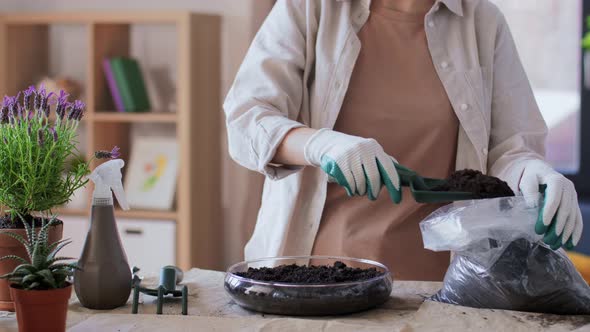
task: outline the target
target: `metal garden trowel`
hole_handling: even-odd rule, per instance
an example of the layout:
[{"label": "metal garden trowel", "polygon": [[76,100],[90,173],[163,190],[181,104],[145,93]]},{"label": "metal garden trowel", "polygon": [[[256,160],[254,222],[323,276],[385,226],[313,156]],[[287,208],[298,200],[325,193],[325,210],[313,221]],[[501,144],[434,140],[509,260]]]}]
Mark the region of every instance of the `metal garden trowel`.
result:
[{"label": "metal garden trowel", "polygon": [[138,314],[139,294],[140,292],[151,296],[157,296],[157,314],[162,314],[163,303],[166,295],[170,295],[173,297],[182,297],[182,315],[187,315],[188,303],[188,289],[186,285],[182,286],[182,288],[178,290],[177,285],[183,280],[183,272],[178,267],[172,266],[164,266],[161,270],[159,283],[157,288],[149,288],[140,286],[142,278],[137,273],[140,269],[136,267],[133,268],[133,277],[132,281],[133,293],[132,314]]}]

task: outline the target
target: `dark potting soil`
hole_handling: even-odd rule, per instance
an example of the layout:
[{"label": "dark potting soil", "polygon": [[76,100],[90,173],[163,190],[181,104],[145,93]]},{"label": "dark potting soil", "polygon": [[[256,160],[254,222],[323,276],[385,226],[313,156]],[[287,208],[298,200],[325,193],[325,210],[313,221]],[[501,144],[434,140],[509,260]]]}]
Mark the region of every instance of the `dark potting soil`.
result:
[{"label": "dark potting soil", "polygon": [[[5,215],[2,217],[0,217],[0,229],[24,229],[25,227],[22,219],[18,218],[12,219],[10,215]],[[29,215],[23,217],[27,224],[32,226],[34,221],[34,227],[42,227],[44,220],[46,224],[50,219],[46,218],[36,217]],[[63,222],[60,220],[58,220],[57,224],[61,224]]]},{"label": "dark potting soil", "polygon": [[509,243],[503,243],[490,240],[490,250],[503,250],[499,256],[485,252],[472,252],[468,255],[460,254],[455,256],[445,276],[443,287],[431,300],[477,308],[499,309],[568,315],[590,315],[590,288],[563,252],[551,250],[543,244],[530,242],[525,239],[518,239]]},{"label": "dark potting soil", "polygon": [[443,185],[433,188],[434,191],[451,191],[470,192],[474,194],[477,199],[500,197],[514,196],[514,193],[507,183],[495,177],[486,175],[477,170],[465,169],[453,172],[447,179],[447,182]]},{"label": "dark potting soil", "polygon": [[250,268],[245,272],[239,272],[234,274],[242,277],[260,281],[288,283],[303,284],[319,284],[361,281],[371,279],[383,274],[374,268],[364,269],[356,268],[352,268],[341,262],[337,261],[331,266],[322,265],[318,266],[305,266],[293,264],[289,265],[282,265],[275,267]]},{"label": "dark potting soil", "polygon": [[[230,276],[226,278],[225,289],[239,305],[248,309],[271,314],[305,316],[318,316],[348,314],[369,309],[381,305],[389,299],[392,288],[391,279],[375,269],[362,269],[347,267],[343,262],[337,262],[332,266],[314,266],[284,265],[271,268],[250,269],[245,272],[234,274],[259,281],[293,283],[293,286],[278,286],[271,283],[266,285],[251,281],[234,279]],[[356,283],[352,281],[364,281]]]}]

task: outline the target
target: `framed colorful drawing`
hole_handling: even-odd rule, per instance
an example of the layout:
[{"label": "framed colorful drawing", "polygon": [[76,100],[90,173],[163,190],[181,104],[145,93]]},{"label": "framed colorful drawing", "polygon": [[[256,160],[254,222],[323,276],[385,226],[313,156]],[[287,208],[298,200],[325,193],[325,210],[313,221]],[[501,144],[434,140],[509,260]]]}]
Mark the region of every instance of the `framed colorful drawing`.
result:
[{"label": "framed colorful drawing", "polygon": [[125,187],[128,198],[129,205],[133,208],[144,209],[171,210],[173,207],[177,180],[178,166],[178,147],[175,138],[157,137],[137,137],[134,142],[128,167],[125,178]]}]

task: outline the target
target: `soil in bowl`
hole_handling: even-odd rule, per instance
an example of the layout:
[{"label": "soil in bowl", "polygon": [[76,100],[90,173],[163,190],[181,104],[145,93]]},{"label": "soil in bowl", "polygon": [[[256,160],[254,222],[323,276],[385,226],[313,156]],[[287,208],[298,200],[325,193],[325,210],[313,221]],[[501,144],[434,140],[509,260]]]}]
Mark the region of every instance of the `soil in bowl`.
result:
[{"label": "soil in bowl", "polygon": [[234,274],[247,280],[235,280],[230,276],[225,283],[225,288],[237,303],[248,309],[271,314],[303,316],[316,316],[348,314],[369,309],[382,304],[388,300],[392,286],[391,277],[384,272],[373,268],[364,269],[348,267],[345,263],[338,261],[331,265],[305,266],[292,264],[273,267],[251,268],[244,272],[234,272]]},{"label": "soil in bowl", "polygon": [[235,274],[245,278],[262,281],[273,282],[303,284],[321,284],[362,281],[374,278],[383,274],[374,268],[363,269],[349,267],[342,262],[337,261],[331,266],[322,265],[318,266],[313,265],[307,266],[293,264],[289,265],[282,265],[275,267],[250,268],[245,272],[239,272]]},{"label": "soil in bowl", "polygon": [[466,169],[453,172],[447,179],[446,183],[432,189],[435,191],[449,191],[470,192],[474,194],[475,198],[479,199],[501,197],[514,196],[514,193],[507,183],[495,177],[486,175],[476,170]]}]

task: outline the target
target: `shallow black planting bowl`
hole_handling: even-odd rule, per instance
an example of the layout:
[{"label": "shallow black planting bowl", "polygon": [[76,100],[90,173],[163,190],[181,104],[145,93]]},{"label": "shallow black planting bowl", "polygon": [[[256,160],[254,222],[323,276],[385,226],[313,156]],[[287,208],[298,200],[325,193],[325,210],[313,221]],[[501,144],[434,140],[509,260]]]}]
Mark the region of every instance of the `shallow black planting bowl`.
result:
[{"label": "shallow black planting bowl", "polygon": [[[377,262],[361,259],[338,257],[316,256],[299,256],[297,257],[284,257],[268,258],[242,262],[234,265],[229,268],[226,275],[224,285],[227,292],[237,304],[247,309],[270,314],[301,316],[317,316],[349,314],[373,308],[384,303],[389,299],[393,282],[390,272],[387,267]],[[238,276],[234,273],[246,271],[250,268],[272,267],[291,264],[306,265],[333,265],[335,261],[340,261],[351,267],[357,267],[363,269],[374,268],[383,273],[374,278],[361,281],[324,284],[302,284],[259,281]]]}]

